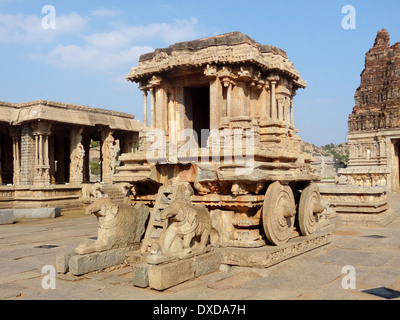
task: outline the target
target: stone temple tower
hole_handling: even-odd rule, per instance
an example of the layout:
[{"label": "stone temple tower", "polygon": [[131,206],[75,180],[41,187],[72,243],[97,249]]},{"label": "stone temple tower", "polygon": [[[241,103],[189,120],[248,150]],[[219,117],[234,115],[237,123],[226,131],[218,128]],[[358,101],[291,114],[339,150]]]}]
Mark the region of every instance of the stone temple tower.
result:
[{"label": "stone temple tower", "polygon": [[348,137],[350,148],[350,159],[349,168],[343,172],[353,184],[368,186],[386,186],[390,192],[400,190],[399,168],[400,122],[400,41],[390,47],[390,36],[387,30],[381,29],[378,33],[373,47],[366,53],[365,68],[361,75],[361,83],[355,94],[355,107],[349,117],[349,132]]}]

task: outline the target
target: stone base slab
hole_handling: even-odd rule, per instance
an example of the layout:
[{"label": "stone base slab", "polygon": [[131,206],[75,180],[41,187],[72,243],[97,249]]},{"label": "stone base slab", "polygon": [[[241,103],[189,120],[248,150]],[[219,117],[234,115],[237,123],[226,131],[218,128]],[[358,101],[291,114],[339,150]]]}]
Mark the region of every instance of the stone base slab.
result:
[{"label": "stone base slab", "polygon": [[379,214],[343,214],[345,213],[340,214],[341,218],[342,224],[346,226],[358,226],[362,227],[377,226],[383,227],[391,223],[395,218],[393,214],[391,209]]},{"label": "stone base slab", "polygon": [[214,272],[218,270],[222,260],[222,254],[221,250],[216,250],[205,254],[186,259],[158,265],[139,264],[133,266],[133,285],[144,288],[148,286],[152,289],[160,291],[164,290],[194,278],[200,276]]},{"label": "stone base slab", "polygon": [[259,248],[216,248],[214,251],[188,259],[157,265],[151,265],[144,263],[138,264],[133,266],[133,285],[144,288],[148,286],[152,289],[162,291],[194,278],[217,271],[221,264],[225,264],[246,267],[253,267],[266,268],[277,264],[283,261],[326,245],[331,242],[331,232],[318,232],[314,235],[309,237],[300,237],[292,239],[286,244],[280,247],[266,246]]},{"label": "stone base slab", "polygon": [[238,248],[224,248],[222,263],[232,265],[246,267],[250,267],[267,268],[286,260],[315,249],[326,245],[331,242],[331,233],[322,232],[318,232],[311,237],[300,237],[292,239],[286,244],[278,247],[271,246],[267,246],[259,248],[248,248],[244,249]]},{"label": "stone base slab", "polygon": [[14,217],[18,219],[22,219],[26,218],[31,219],[45,219],[50,218],[52,219],[57,217],[61,215],[61,209],[59,208],[33,208],[29,209],[13,209]]},{"label": "stone base slab", "polygon": [[[127,248],[122,248],[109,250],[105,251],[82,255],[76,254],[71,256],[69,260],[68,265],[69,272],[73,275],[80,276],[92,272],[101,270],[117,265],[124,263],[126,258],[126,254],[131,251],[139,249],[136,247],[129,247]],[[60,265],[60,269],[62,269],[61,257],[59,257]]]},{"label": "stone base slab", "polygon": [[339,185],[333,184],[329,185],[319,184],[322,199],[329,204],[330,209],[334,210],[340,217],[343,225],[370,226],[384,226],[390,223],[393,219],[391,212],[386,188],[377,186],[371,187],[365,187],[353,185]]},{"label": "stone base slab", "polygon": [[14,217],[13,210],[0,210],[0,225],[13,224],[14,222]]}]

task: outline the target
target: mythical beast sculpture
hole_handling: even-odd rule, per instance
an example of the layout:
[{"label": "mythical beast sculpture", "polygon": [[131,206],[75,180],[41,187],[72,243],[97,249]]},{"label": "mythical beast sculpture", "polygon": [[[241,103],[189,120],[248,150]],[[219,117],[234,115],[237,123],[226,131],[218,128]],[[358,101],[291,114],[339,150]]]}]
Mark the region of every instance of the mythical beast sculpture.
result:
[{"label": "mythical beast sculpture", "polygon": [[128,247],[136,243],[140,242],[145,230],[147,221],[150,214],[148,207],[143,204],[139,204],[134,207],[127,204],[114,204],[109,198],[104,198],[96,201],[86,208],[86,214],[94,214],[97,218],[99,227],[97,240],[93,242],[85,242],[79,245],[74,251],[79,254],[85,254],[104,251],[112,249]]},{"label": "mythical beast sculpture", "polygon": [[190,201],[180,200],[174,200],[169,207],[162,212],[161,219],[169,219],[170,224],[166,232],[164,240],[162,244],[162,251],[166,254],[172,254],[177,253],[184,256],[190,253],[197,254],[205,252],[208,243],[211,230],[211,222],[210,215],[206,207],[192,205]]}]

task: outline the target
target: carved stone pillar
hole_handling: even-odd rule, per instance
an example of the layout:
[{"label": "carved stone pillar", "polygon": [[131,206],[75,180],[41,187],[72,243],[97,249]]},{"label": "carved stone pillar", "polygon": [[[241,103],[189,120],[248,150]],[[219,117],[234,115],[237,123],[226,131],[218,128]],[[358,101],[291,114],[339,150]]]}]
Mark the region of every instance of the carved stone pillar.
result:
[{"label": "carved stone pillar", "polygon": [[279,76],[274,75],[267,78],[270,83],[271,92],[270,90],[271,104],[270,102],[271,110],[271,116],[272,120],[277,120],[278,118],[276,95],[276,85],[280,79]]},{"label": "carved stone pillar", "polygon": [[20,149],[20,143],[21,131],[19,126],[17,127],[13,126],[9,128],[10,134],[12,138],[13,144],[13,184],[16,185],[20,185],[21,160]]},{"label": "carved stone pillar", "polygon": [[293,102],[295,95],[296,97],[296,92],[294,92],[291,97],[290,104],[290,123],[294,128],[294,115]]},{"label": "carved stone pillar", "polygon": [[83,180],[83,174],[84,160],[85,152],[84,147],[82,143],[82,137],[83,127],[73,127],[70,132],[70,151],[71,149],[70,158],[70,184],[78,185],[82,184]]},{"label": "carved stone pillar", "polygon": [[155,92],[154,88],[150,88],[149,91],[150,91],[151,109],[151,128],[155,128],[156,126],[156,122],[155,105]]},{"label": "carved stone pillar", "polygon": [[147,91],[143,91],[143,102],[144,106],[143,113],[143,123],[145,127],[148,127],[148,123],[147,110],[148,109],[147,102],[148,93]]},{"label": "carved stone pillar", "polygon": [[259,111],[261,112],[260,114],[261,118],[263,118],[270,119],[271,115],[271,109],[269,93],[269,85],[268,83],[269,82],[265,83],[261,90],[262,90],[260,97],[261,103],[265,105],[263,109]]},{"label": "carved stone pillar", "polygon": [[33,134],[35,138],[35,167],[34,182],[34,186],[38,187],[49,186],[50,184],[50,171],[49,148],[49,136],[51,135],[51,131],[52,123],[41,121],[32,124]]},{"label": "carved stone pillar", "polygon": [[232,92],[233,86],[232,82],[229,82],[227,92],[227,116],[229,119],[232,115],[231,116],[232,108]]},{"label": "carved stone pillar", "polygon": [[238,107],[237,109],[239,113],[235,116],[248,116],[249,114],[248,101],[248,83],[244,82],[238,82],[237,84],[238,94],[237,99]]}]

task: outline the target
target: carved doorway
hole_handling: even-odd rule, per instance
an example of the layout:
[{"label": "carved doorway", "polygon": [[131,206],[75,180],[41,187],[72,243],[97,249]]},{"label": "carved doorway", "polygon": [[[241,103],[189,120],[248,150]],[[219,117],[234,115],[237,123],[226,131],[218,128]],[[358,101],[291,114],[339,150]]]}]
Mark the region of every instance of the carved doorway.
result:
[{"label": "carved doorway", "polygon": [[185,101],[186,115],[192,127],[191,128],[195,132],[197,136],[197,140],[200,147],[206,146],[209,134],[210,126],[210,89],[208,85],[207,87],[185,88]]}]

